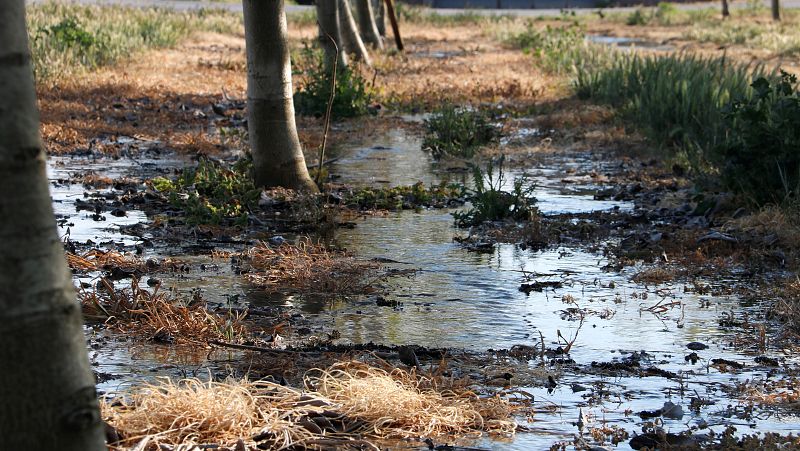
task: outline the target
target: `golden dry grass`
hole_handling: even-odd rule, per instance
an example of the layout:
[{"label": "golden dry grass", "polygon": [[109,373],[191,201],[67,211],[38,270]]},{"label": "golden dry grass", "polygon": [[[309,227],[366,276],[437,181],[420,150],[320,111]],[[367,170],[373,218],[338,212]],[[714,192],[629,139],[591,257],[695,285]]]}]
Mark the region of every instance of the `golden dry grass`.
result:
[{"label": "golden dry grass", "polygon": [[369,292],[374,284],[383,279],[378,263],[358,259],[348,252],[331,250],[320,244],[316,244],[306,237],[296,245],[284,243],[276,247],[261,243],[247,250],[245,254],[250,271],[246,276],[251,283],[271,292],[282,291],[336,295],[359,294]]},{"label": "golden dry grass", "polygon": [[251,447],[257,443],[270,449],[302,448],[311,449],[330,449],[349,445],[376,450],[381,440],[429,437],[478,437],[485,433],[513,435],[517,429],[513,415],[522,407],[498,396],[480,397],[465,388],[438,389],[434,379],[398,369],[389,371],[352,361],[338,363],[326,369],[315,369],[306,374],[304,391],[265,381],[241,381],[207,382],[191,379],[175,382],[165,378],[135,389],[120,399],[102,403],[102,416],[117,432],[121,439],[112,445],[117,449],[139,445],[144,449],[158,449],[159,445],[179,445],[214,444],[237,448]]},{"label": "golden dry grass", "polygon": [[108,326],[139,339],[156,340],[164,343],[207,345],[208,341],[221,339],[234,340],[246,332],[240,316],[232,315],[222,316],[210,313],[199,301],[183,302],[159,291],[157,287],[150,291],[140,287],[136,279],[132,280],[130,288],[118,290],[106,279],[101,279],[96,289],[79,291],[78,296],[85,317],[92,320],[104,321]]}]

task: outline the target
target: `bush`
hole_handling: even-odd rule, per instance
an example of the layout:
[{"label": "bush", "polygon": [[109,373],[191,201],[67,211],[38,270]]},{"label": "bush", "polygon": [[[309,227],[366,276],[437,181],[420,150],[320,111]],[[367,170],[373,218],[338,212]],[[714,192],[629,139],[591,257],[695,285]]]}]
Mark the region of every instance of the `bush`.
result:
[{"label": "bush", "polygon": [[730,188],[745,193],[758,203],[780,202],[789,198],[796,198],[800,192],[800,95],[797,88],[797,77],[781,71],[781,78],[774,81],[761,76],[752,83],[753,93],[751,97],[741,96],[729,104],[723,111],[726,126],[730,129],[728,138],[717,150],[719,163],[723,180]]},{"label": "bush", "polygon": [[450,105],[445,105],[432,113],[431,117],[425,120],[426,133],[422,145],[423,149],[430,151],[435,160],[447,156],[452,156],[464,158],[472,158],[478,148],[498,140],[500,136],[500,127],[492,121],[496,118],[489,112]]},{"label": "bush", "polygon": [[495,163],[489,162],[485,174],[477,165],[473,167],[473,188],[468,194],[468,199],[472,204],[472,208],[464,212],[454,212],[453,216],[457,227],[468,227],[478,225],[487,221],[497,221],[509,219],[517,221],[529,220],[539,212],[536,206],[536,199],[532,196],[536,185],[524,174],[514,179],[511,192],[503,191],[506,180],[503,166],[504,156],[498,159],[496,165],[497,172],[495,174]]},{"label": "bush", "polygon": [[[301,115],[323,117],[326,112],[331,92],[331,73],[326,69],[323,53],[310,47],[306,44],[298,61],[299,72],[304,78],[294,96],[294,102],[297,113]],[[335,92],[331,113],[333,119],[362,116],[368,113],[368,108],[374,97],[373,89],[361,74],[358,68],[337,68]]]}]

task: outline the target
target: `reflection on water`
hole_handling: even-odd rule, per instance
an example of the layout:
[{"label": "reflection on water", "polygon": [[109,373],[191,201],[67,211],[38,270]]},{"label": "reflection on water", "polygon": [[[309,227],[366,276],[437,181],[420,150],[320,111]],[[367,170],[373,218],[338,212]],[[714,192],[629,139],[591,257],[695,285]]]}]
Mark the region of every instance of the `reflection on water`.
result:
[{"label": "reflection on water", "polygon": [[[742,305],[735,297],[686,293],[681,283],[647,287],[629,281],[636,267],[619,274],[605,271],[605,257],[566,246],[537,252],[501,244],[490,253],[471,253],[451,241],[456,231],[448,210],[425,210],[363,218],[355,229],[337,230],[334,242],[364,258],[389,258],[393,267],[418,270],[413,277],[391,279],[388,298],[403,303],[399,308],[378,307],[373,299],[309,299],[266,295],[247,286],[228,264],[205,257],[175,255],[193,265],[208,264],[199,277],[164,276],[165,284],[182,290],[201,289],[211,302],[227,302],[230,296],[255,305],[294,305],[340,332],[344,341],[357,343],[372,342],[472,349],[507,348],[517,344],[538,346],[542,335],[549,349],[565,344],[558,336],[576,340],[570,356],[579,364],[610,360],[646,350],[653,366],[679,374],[678,380],[655,377],[608,377],[563,371],[552,394],[540,387],[525,387],[541,405],[559,405],[558,412],[537,414],[533,433],[518,435],[512,442],[484,441],[479,445],[493,449],[547,449],[558,439],[571,439],[580,407],[596,422],[625,427],[629,431],[640,428],[640,418],[624,413],[657,409],[668,399],[682,406],[687,415],[683,420],[664,420],[665,430],[677,432],[705,421],[717,432],[734,423],[742,433],[751,430],[751,424],[761,430],[788,431],[796,428],[797,416],[731,420],[728,409],[739,402],[721,389],[743,380],[768,377],[766,371],[749,369],[733,375],[709,367],[711,357],[752,363],[752,357],[733,348],[716,321],[723,311],[757,309],[759,304]],[[433,183],[439,180],[427,155],[419,149],[419,140],[396,129],[377,142],[339,149],[339,159],[330,169],[343,182],[363,185]],[[593,200],[593,192],[599,188],[586,178],[579,183],[562,184],[564,174],[607,173],[607,164],[590,156],[570,157],[550,156],[527,172],[537,184],[536,196],[544,213],[632,209],[631,203]],[[94,357],[100,371],[126,376],[100,385],[106,391],[153,375],[175,373],[175,366],[203,369],[209,357],[198,354],[197,360],[177,361],[169,349],[150,346],[138,350],[123,344],[101,346]],[[70,234],[96,240],[131,240],[99,224],[77,222]],[[75,222],[74,199],[84,194],[72,184],[54,189],[55,206]],[[520,283],[533,280],[562,282],[563,287],[526,294],[519,290]],[[699,341],[710,345],[695,365],[685,360],[687,342]],[[701,396],[717,402],[690,414],[689,398]],[[143,220],[139,213],[129,212],[129,217],[107,222],[122,224]],[[659,303],[672,306],[658,313],[652,307]],[[572,382],[589,388],[573,393]],[[62,169],[51,169],[50,177],[60,178]],[[214,360],[237,358],[232,354]],[[722,286],[726,281],[709,281]]]}]

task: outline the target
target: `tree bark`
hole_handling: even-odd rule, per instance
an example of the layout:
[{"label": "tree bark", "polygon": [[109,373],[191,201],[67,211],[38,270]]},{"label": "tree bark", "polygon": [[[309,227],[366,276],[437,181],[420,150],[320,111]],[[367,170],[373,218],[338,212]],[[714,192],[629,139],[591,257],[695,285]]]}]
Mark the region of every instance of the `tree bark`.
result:
[{"label": "tree bark", "polygon": [[779,0],[772,0],[771,3],[772,17],[774,21],[780,21],[780,7]]},{"label": "tree bark", "polygon": [[355,0],[358,18],[358,24],[361,35],[365,43],[372,45],[374,48],[381,49],[383,48],[383,41],[378,31],[372,7],[371,0]]},{"label": "tree bark", "polygon": [[316,6],[319,34],[319,42],[325,54],[325,61],[328,72],[330,72],[334,65],[334,60],[338,59],[338,69],[344,69],[348,64],[348,60],[341,36],[339,15],[338,0],[316,0]]},{"label": "tree bark", "polygon": [[386,8],[385,3],[381,0],[372,0],[375,21],[379,35],[383,38],[387,37],[386,36],[386,29],[385,24]]},{"label": "tree bark", "polygon": [[248,97],[247,101],[249,137],[253,156],[255,181],[258,186],[273,187],[277,186],[314,192],[318,189],[309,176],[296,128],[293,97],[291,65],[287,37],[287,26],[283,0],[243,0],[247,63]]},{"label": "tree bark", "polygon": [[728,0],[722,0],[722,17],[724,18],[728,18],[730,15],[729,9]]},{"label": "tree bark", "polygon": [[339,16],[339,21],[341,36],[348,53],[352,54],[354,58],[363,62],[367,65],[371,67],[371,61],[366,47],[359,34],[348,0],[338,0]]},{"label": "tree bark", "polygon": [[39,135],[39,123],[26,28],[24,0],[7,0],[0,11],[0,148],[0,261],[0,448],[12,450],[105,450],[104,428],[101,419],[82,326],[82,316],[55,223],[46,174],[46,162]]}]

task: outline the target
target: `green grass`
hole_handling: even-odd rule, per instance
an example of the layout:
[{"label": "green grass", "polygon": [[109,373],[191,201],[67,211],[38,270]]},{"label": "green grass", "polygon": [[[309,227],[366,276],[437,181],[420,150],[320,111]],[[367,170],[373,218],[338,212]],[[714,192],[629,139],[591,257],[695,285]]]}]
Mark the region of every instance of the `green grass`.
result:
[{"label": "green grass", "polygon": [[425,123],[426,132],[422,144],[423,149],[431,152],[432,156],[437,160],[447,156],[471,159],[480,147],[496,142],[500,136],[500,129],[491,111],[478,110],[449,104],[441,107],[432,113]]},{"label": "green grass", "polygon": [[418,24],[437,26],[485,25],[512,20],[517,17],[511,14],[487,15],[466,9],[462,12],[454,14],[440,14],[428,8],[404,4],[396,1],[395,5],[399,23],[404,22]]},{"label": "green grass", "polygon": [[765,73],[763,67],[751,67],[733,63],[723,58],[705,58],[689,55],[646,55],[617,52],[610,63],[594,67],[586,67],[578,72],[575,84],[579,96],[615,106],[627,120],[639,127],[658,146],[683,151],[699,168],[703,155],[697,153],[711,148],[725,140],[727,126],[723,118],[722,108],[735,98],[751,96],[752,92],[750,85],[753,77]]},{"label": "green grass", "polygon": [[596,60],[606,58],[606,52],[604,47],[586,42],[584,29],[577,21],[564,26],[552,27],[548,25],[543,28],[529,21],[524,29],[507,37],[505,42],[530,54],[535,58],[537,66],[551,73],[562,74],[571,74],[576,72],[579,67],[599,64]]},{"label": "green grass", "polygon": [[154,8],[129,8],[118,6],[77,5],[65,3],[49,3],[27,7],[28,28],[35,76],[38,81],[52,80],[77,74],[111,64],[147,49],[170,47],[196,31],[206,31],[230,34],[243,34],[243,27],[241,15],[219,10],[196,10],[185,12]]},{"label": "green grass", "polygon": [[252,161],[248,158],[241,160],[230,168],[211,160],[201,159],[196,167],[184,169],[175,180],[159,177],[148,182],[155,190],[166,195],[171,205],[180,210],[188,225],[206,224],[246,226],[251,210],[256,209],[261,192],[255,185],[251,176]]}]

